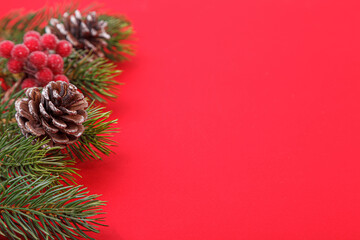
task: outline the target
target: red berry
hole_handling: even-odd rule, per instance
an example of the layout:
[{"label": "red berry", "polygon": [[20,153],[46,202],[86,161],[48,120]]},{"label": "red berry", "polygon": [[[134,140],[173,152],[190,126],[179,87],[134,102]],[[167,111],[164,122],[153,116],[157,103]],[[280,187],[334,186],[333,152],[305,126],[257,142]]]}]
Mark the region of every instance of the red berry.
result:
[{"label": "red berry", "polygon": [[11,56],[11,52],[14,46],[14,43],[11,41],[5,40],[0,43],[0,56],[6,58],[10,58]]},{"label": "red berry", "polygon": [[35,68],[40,69],[46,66],[48,58],[46,54],[44,52],[40,51],[33,51],[29,56],[29,61]]},{"label": "red berry", "polygon": [[23,44],[18,44],[14,46],[11,52],[11,57],[18,60],[24,60],[28,57],[29,53],[29,49]]},{"label": "red berry", "polygon": [[59,69],[58,71],[54,70],[53,69],[53,74],[56,75],[62,75],[63,73],[63,69]]},{"label": "red berry", "polygon": [[31,37],[33,37],[39,40],[41,36],[39,32],[35,31],[28,31],[24,36],[24,40],[26,40],[26,38]]},{"label": "red berry", "polygon": [[40,85],[40,86],[44,86],[48,83],[53,80],[53,75],[52,71],[48,68],[44,68],[40,70],[35,74],[35,75]]},{"label": "red berry", "polygon": [[54,77],[54,81],[63,81],[69,83],[69,79],[64,75],[57,75]]},{"label": "red berry", "polygon": [[42,45],[47,49],[54,50],[56,48],[58,39],[57,38],[54,34],[44,34],[40,39]]},{"label": "red berry", "polygon": [[37,85],[37,83],[35,79],[31,78],[28,78],[24,80],[23,81],[21,85],[22,90],[23,89],[32,87],[36,87]]},{"label": "red berry", "polygon": [[65,40],[61,40],[57,45],[56,50],[56,54],[57,52],[60,56],[64,57],[68,57],[71,53],[72,49],[72,47],[71,43]]},{"label": "red berry", "polygon": [[52,71],[57,73],[62,71],[64,64],[63,58],[60,55],[56,54],[50,54],[48,57],[48,61],[47,65]]},{"label": "red berry", "polygon": [[18,73],[22,72],[24,64],[22,63],[24,62],[14,59],[10,59],[7,64],[7,66],[10,72],[13,73]]},{"label": "red berry", "polygon": [[33,37],[27,37],[24,41],[25,46],[29,49],[30,52],[42,50],[41,49],[40,41],[37,39]]}]

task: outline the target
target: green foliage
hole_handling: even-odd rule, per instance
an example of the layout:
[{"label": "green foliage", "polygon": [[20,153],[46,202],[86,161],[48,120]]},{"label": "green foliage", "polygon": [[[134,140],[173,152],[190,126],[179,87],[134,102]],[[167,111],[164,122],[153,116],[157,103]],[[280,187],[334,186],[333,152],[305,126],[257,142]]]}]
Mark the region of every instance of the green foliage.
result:
[{"label": "green foliage", "polygon": [[[115,98],[114,92],[118,83],[114,78],[121,73],[110,60],[116,61],[125,60],[133,53],[131,45],[127,43],[133,33],[131,23],[123,16],[100,14],[98,19],[108,21],[107,31],[112,38],[107,41],[108,45],[103,51],[107,58],[96,58],[91,52],[81,51],[74,51],[71,56],[65,59],[64,66],[64,73],[81,92],[93,102],[87,110],[89,119],[84,123],[85,131],[77,142],[62,150],[56,147],[50,148],[46,146],[47,140],[36,140],[32,137],[26,138],[22,135],[14,117],[15,113],[14,100],[24,96],[23,91],[13,93],[7,101],[2,101],[0,107],[0,234],[10,239],[76,239],[81,238],[92,239],[86,232],[98,232],[96,226],[103,220],[99,216],[101,207],[104,203],[98,200],[96,195],[91,195],[81,186],[72,186],[76,172],[74,167],[75,159],[85,160],[92,159],[100,159],[102,154],[107,155],[111,153],[110,147],[115,144],[110,138],[117,130],[113,125],[118,121],[109,119],[111,114],[102,107],[95,106],[95,101],[103,102],[108,99]],[[43,33],[45,27],[52,17],[59,18],[66,12],[73,13],[77,7],[76,3],[63,7],[48,7],[32,12],[14,11],[0,19],[0,40],[5,39],[11,40],[17,43],[22,42],[23,36],[28,30],[35,30]],[[17,74],[11,74],[6,68],[7,60],[0,57],[0,78],[4,79],[7,85],[17,87],[16,83],[23,77]],[[4,90],[0,88],[0,99],[9,97]],[[84,16],[90,11],[96,9],[92,7],[81,11]]]},{"label": "green foliage", "polygon": [[[10,73],[8,69],[7,68],[7,64],[8,60],[0,57],[0,78],[4,79],[5,83],[9,86],[13,85],[16,81],[16,78],[14,74]],[[0,89],[2,90],[1,86]]]},{"label": "green foliage", "polygon": [[64,159],[64,155],[60,154],[60,148],[52,148],[44,147],[48,141],[37,141],[33,138],[27,139],[20,135],[9,134],[9,132],[5,132],[0,138],[0,177],[3,179],[12,178],[20,176],[29,176],[33,177],[48,176],[57,176],[62,178],[56,178],[59,180],[74,181],[72,174],[76,174],[75,169],[69,166],[74,165],[74,161],[69,159]]},{"label": "green foliage", "polygon": [[[103,101],[108,98],[115,98],[114,89],[114,85],[119,84],[113,79],[121,72],[115,69],[116,65],[103,58],[96,59],[89,53],[85,51],[78,51],[71,55],[65,62],[65,73],[71,80],[88,98]],[[77,7],[77,3],[64,6],[45,7],[39,10],[30,12],[16,11],[12,12],[0,19],[0,39],[6,39],[11,40],[17,43],[22,42],[23,36],[28,30],[35,30],[43,33],[45,27],[52,17],[59,18],[66,12],[73,13]],[[100,14],[99,19],[104,20],[108,22],[107,32],[111,35],[111,39],[107,40],[108,46],[103,51],[106,57],[111,60],[118,61],[127,59],[127,56],[133,53],[131,45],[125,42],[132,35],[133,31],[130,22],[122,16],[113,16],[105,14]],[[0,77],[4,79],[9,86],[13,85],[18,77],[8,71],[6,67],[7,60],[0,58]],[[82,11],[84,15],[97,8],[91,6]]]},{"label": "green foliage", "polygon": [[14,117],[15,113],[14,100],[24,95],[23,91],[13,94],[8,101],[0,105],[0,114],[1,118],[0,129],[0,178],[5,179],[20,176],[30,176],[34,177],[45,176],[56,176],[61,177],[61,180],[72,182],[74,182],[73,174],[76,174],[74,168],[70,166],[75,164],[74,160],[68,159],[64,159],[64,155],[60,153],[60,148],[55,147],[53,148],[44,147],[48,141],[47,140],[37,141],[33,138],[26,138],[22,135]]},{"label": "green foliage", "polygon": [[113,93],[118,82],[114,78],[122,72],[116,69],[116,65],[103,58],[98,58],[94,59],[91,53],[84,56],[84,51],[79,52],[75,51],[72,55],[65,59],[64,66],[64,71],[66,76],[70,79],[71,83],[77,86],[82,92],[85,96],[93,100],[96,100],[101,102],[108,98],[114,98],[117,96]]},{"label": "green foliage", "polygon": [[110,146],[114,145],[114,141],[110,139],[113,133],[117,132],[117,128],[113,127],[113,124],[117,123],[117,120],[109,120],[111,113],[110,111],[105,112],[103,107],[95,106],[93,102],[87,110],[88,114],[88,118],[84,124],[86,129],[78,141],[71,145],[68,145],[67,148],[68,152],[72,158],[76,157],[81,160],[99,159],[101,158],[100,154],[108,155],[111,153]]},{"label": "green foliage", "polygon": [[[4,17],[0,19],[0,39],[7,39],[18,43],[22,42],[23,37],[26,32],[30,30],[34,30],[43,33],[45,28],[51,18],[59,18],[66,12],[73,13],[78,6],[78,4],[69,4],[64,6],[58,5],[52,7],[48,6],[36,11],[27,12],[21,11],[14,11],[8,14]],[[120,16],[104,14],[100,14],[98,19],[107,21],[108,25],[107,32],[112,36],[111,39],[107,40],[108,46],[103,51],[106,57],[114,61],[126,60],[128,55],[131,55],[133,52],[130,44],[123,41],[129,39],[133,32],[130,21],[127,20],[124,16]],[[82,10],[84,15],[93,10],[97,10],[97,6],[91,6]]]},{"label": "green foliage", "polygon": [[0,20],[0,37],[3,39],[11,40],[17,43],[22,42],[22,38],[26,31],[33,30],[39,31],[41,32],[43,28],[43,23],[46,22],[49,17],[48,11],[44,8],[35,12],[30,12],[25,14],[21,11],[14,11],[10,13],[4,17]]},{"label": "green foliage", "polygon": [[13,102],[18,98],[23,96],[24,92],[22,91],[18,91],[20,92],[14,93],[12,94],[9,99],[1,104],[0,105],[0,132],[1,134],[5,132],[6,131],[15,135],[19,133],[19,129],[17,125],[14,117],[16,112],[15,107]]},{"label": "green foliage", "polygon": [[106,49],[102,49],[106,57],[114,61],[118,61],[127,60],[128,58],[127,56],[133,54],[132,46],[124,41],[128,40],[133,33],[133,29],[131,26],[131,22],[127,20],[124,16],[119,16],[103,14],[99,16],[99,19],[107,22],[108,24],[107,32],[112,37],[107,41],[108,45]]},{"label": "green foliage", "polygon": [[73,186],[53,185],[54,180],[50,178],[45,178],[29,179],[29,177],[18,177],[0,182],[0,234],[10,239],[14,239],[19,240],[23,238],[36,240],[41,239],[78,239],[78,237],[82,237],[86,239],[92,239],[86,232],[99,232],[95,225],[101,225],[100,208],[105,203],[96,199],[98,195],[89,195],[87,191],[81,186]]},{"label": "green foliage", "polygon": [[28,31],[33,30],[43,33],[45,27],[50,19],[55,17],[59,17],[65,12],[73,12],[76,8],[78,4],[68,4],[70,5],[63,6],[59,5],[54,7],[45,6],[45,7],[39,10],[35,11],[26,12],[19,10],[11,12],[4,17],[0,19],[0,38],[3,39],[11,40],[17,43],[22,42],[24,34]]}]

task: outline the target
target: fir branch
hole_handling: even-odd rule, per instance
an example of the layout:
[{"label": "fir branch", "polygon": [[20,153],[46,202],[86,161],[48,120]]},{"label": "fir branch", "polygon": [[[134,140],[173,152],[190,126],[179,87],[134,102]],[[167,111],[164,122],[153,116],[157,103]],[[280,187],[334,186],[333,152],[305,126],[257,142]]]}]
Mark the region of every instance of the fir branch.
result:
[{"label": "fir branch", "polygon": [[[51,18],[56,18],[60,19],[65,12],[72,14],[77,8],[79,4],[69,4],[67,5],[56,5],[52,7],[47,6],[39,10],[35,11],[26,12],[19,10],[11,12],[4,17],[0,19],[0,39],[5,39],[14,41],[16,43],[22,42],[25,33],[30,30],[34,30],[43,33],[46,25],[47,25]],[[99,19],[108,22],[107,32],[110,34],[111,38],[107,42],[108,46],[104,49],[102,49],[106,57],[114,61],[126,60],[128,55],[132,55],[133,51],[130,44],[123,41],[128,40],[133,33],[130,21],[127,20],[124,16],[118,15],[99,14]],[[82,10],[83,15],[91,11],[99,9],[96,5],[94,6],[90,6]]]},{"label": "fir branch", "polygon": [[88,118],[84,124],[85,128],[84,132],[77,142],[71,145],[67,145],[67,150],[71,157],[72,158],[76,157],[81,160],[101,159],[100,153],[101,154],[109,155],[112,152],[109,147],[114,145],[115,142],[111,139],[113,133],[117,132],[117,128],[113,127],[113,124],[117,124],[117,120],[109,120],[110,114],[111,116],[111,111],[105,112],[104,107],[94,106],[94,101],[87,110],[88,114]]},{"label": "fir branch", "polygon": [[63,181],[70,182],[74,182],[74,178],[73,175],[76,175],[75,168],[71,167],[75,162],[73,159],[64,159],[64,155],[60,153],[60,148],[44,148],[48,141],[49,140],[35,141],[34,137],[28,139],[23,136],[16,122],[15,117],[16,110],[13,103],[15,99],[19,98],[24,96],[24,92],[20,90],[20,92],[13,94],[8,101],[0,105],[0,115],[1,119],[0,126],[0,175],[3,179],[26,175],[33,176],[60,176]]},{"label": "fir branch", "polygon": [[0,138],[0,175],[3,179],[21,176],[29,176],[33,177],[46,176],[58,176],[57,180],[64,180],[68,182],[74,182],[73,174],[76,174],[75,169],[70,166],[75,164],[74,160],[68,159],[64,159],[65,156],[60,153],[60,148],[56,147],[50,148],[45,148],[44,145],[47,144],[48,140],[36,141],[35,138],[26,138],[20,134],[16,135],[5,132]]},{"label": "fir branch", "polygon": [[0,20],[0,38],[14,41],[16,43],[20,43],[25,33],[30,30],[42,31],[43,27],[43,23],[46,22],[49,18],[48,10],[45,8],[34,12],[25,13],[22,11],[15,11],[11,12]]},{"label": "fir branch", "polygon": [[119,75],[122,71],[116,69],[116,65],[103,58],[99,58],[93,59],[91,53],[90,53],[83,57],[84,51],[79,52],[75,51],[72,55],[65,59],[64,64],[64,70],[65,74],[70,80],[70,82],[79,88],[85,96],[96,100],[101,102],[108,98],[115,98],[116,94],[113,93],[115,89],[115,85],[119,84],[114,78]]},{"label": "fir branch", "polygon": [[52,7],[46,6],[40,10],[27,12],[20,10],[13,11],[8,14],[0,20],[0,38],[14,41],[16,43],[22,42],[24,34],[30,30],[40,31],[38,32],[43,33],[45,27],[51,18],[55,17],[59,17],[65,12],[74,12],[78,5],[79,4],[70,4],[65,6],[59,5]]},{"label": "fir branch", "polygon": [[81,186],[72,186],[52,185],[54,181],[50,178],[38,178],[29,182],[28,177],[17,177],[0,183],[0,234],[10,239],[20,240],[22,238],[35,240],[42,239],[77,239],[80,237],[87,239],[92,239],[86,232],[99,232],[96,225],[104,225],[99,222],[104,220],[98,216],[102,213],[100,207],[104,205],[104,202],[96,199],[98,195],[89,195],[85,188]]},{"label": "fir branch", "polygon": [[114,61],[118,61],[127,60],[129,55],[133,55],[133,50],[131,45],[125,42],[125,40],[129,40],[131,35],[133,34],[133,29],[130,21],[123,16],[103,14],[99,16],[99,20],[103,20],[107,22],[108,26],[106,30],[111,37],[110,39],[106,40],[108,44],[106,48],[102,50],[106,57]]},{"label": "fir branch", "polygon": [[[7,67],[7,65],[8,59],[2,58],[0,58],[0,78],[2,78],[7,86],[12,86],[16,81],[16,77],[15,79],[14,74],[10,73]],[[5,90],[0,87],[0,89],[4,91]]]},{"label": "fir branch", "polygon": [[15,99],[16,99],[23,96],[24,92],[23,91],[19,91],[19,92],[11,94],[8,100],[4,101],[0,106],[0,132],[1,134],[5,132],[6,131],[10,134],[17,134],[19,131],[15,118],[15,114],[16,112],[14,103]]}]

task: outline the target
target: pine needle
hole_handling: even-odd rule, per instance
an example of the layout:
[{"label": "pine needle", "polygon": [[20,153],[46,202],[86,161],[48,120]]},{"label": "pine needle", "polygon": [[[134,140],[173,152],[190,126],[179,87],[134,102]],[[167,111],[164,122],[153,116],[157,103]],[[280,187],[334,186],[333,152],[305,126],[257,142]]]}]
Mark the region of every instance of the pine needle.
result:
[{"label": "pine needle", "polygon": [[113,151],[109,148],[116,143],[111,139],[113,133],[117,132],[117,128],[113,127],[113,124],[117,124],[117,120],[109,120],[110,114],[111,116],[111,111],[105,112],[103,107],[95,106],[93,102],[87,110],[88,114],[88,118],[84,124],[85,128],[84,132],[78,141],[71,145],[67,145],[67,150],[71,157],[72,158],[76,157],[81,160],[101,159],[101,154],[109,155]]},{"label": "pine needle", "polygon": [[47,144],[48,140],[42,141],[37,141],[33,138],[26,138],[20,134],[14,136],[8,132],[6,132],[0,136],[0,177],[3,179],[12,178],[20,176],[30,176],[34,177],[47,176],[57,176],[59,180],[74,182],[74,176],[76,168],[70,167],[75,164],[75,161],[70,159],[65,159],[65,155],[60,153],[60,148],[56,147],[52,148],[43,147]]},{"label": "pine needle", "polygon": [[98,195],[89,195],[85,188],[81,186],[73,186],[53,185],[54,179],[41,177],[32,179],[27,176],[22,176],[0,182],[0,234],[10,239],[14,239],[19,240],[23,238],[36,240],[41,239],[77,239],[80,237],[87,239],[92,239],[86,232],[99,232],[96,225],[102,225],[103,218],[99,217],[100,213],[100,208],[105,202],[97,200]]},{"label": "pine needle", "polygon": [[119,84],[114,78],[119,75],[122,71],[116,69],[116,65],[103,58],[99,58],[93,59],[91,52],[84,57],[84,51],[79,52],[74,52],[72,55],[65,59],[64,66],[64,70],[65,74],[70,80],[70,82],[79,88],[85,96],[93,100],[98,100],[96,101],[102,102],[109,98],[116,98],[115,90],[115,86]]}]

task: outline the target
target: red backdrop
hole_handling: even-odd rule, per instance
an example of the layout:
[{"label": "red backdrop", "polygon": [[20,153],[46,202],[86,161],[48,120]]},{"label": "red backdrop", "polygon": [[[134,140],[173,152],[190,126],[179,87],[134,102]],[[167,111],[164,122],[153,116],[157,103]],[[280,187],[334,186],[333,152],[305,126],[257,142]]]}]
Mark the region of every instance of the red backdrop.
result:
[{"label": "red backdrop", "polygon": [[[91,193],[103,193],[102,199],[107,200],[107,228],[102,228],[98,240],[154,240],[287,239],[360,239],[359,151],[360,135],[360,66],[359,1],[333,1],[311,0],[295,1],[273,0],[231,1],[209,0],[205,1],[183,0],[172,1],[156,0],[114,1],[106,0],[104,6],[114,12],[126,14],[134,23],[137,55],[131,61],[121,65],[124,72],[118,80],[126,83],[120,87],[118,100],[109,104],[122,130],[115,138],[119,145],[114,150],[116,154],[99,161],[78,164],[83,178],[79,181],[90,188]],[[43,5],[43,0],[3,1],[0,14],[15,8],[36,9]]]}]

